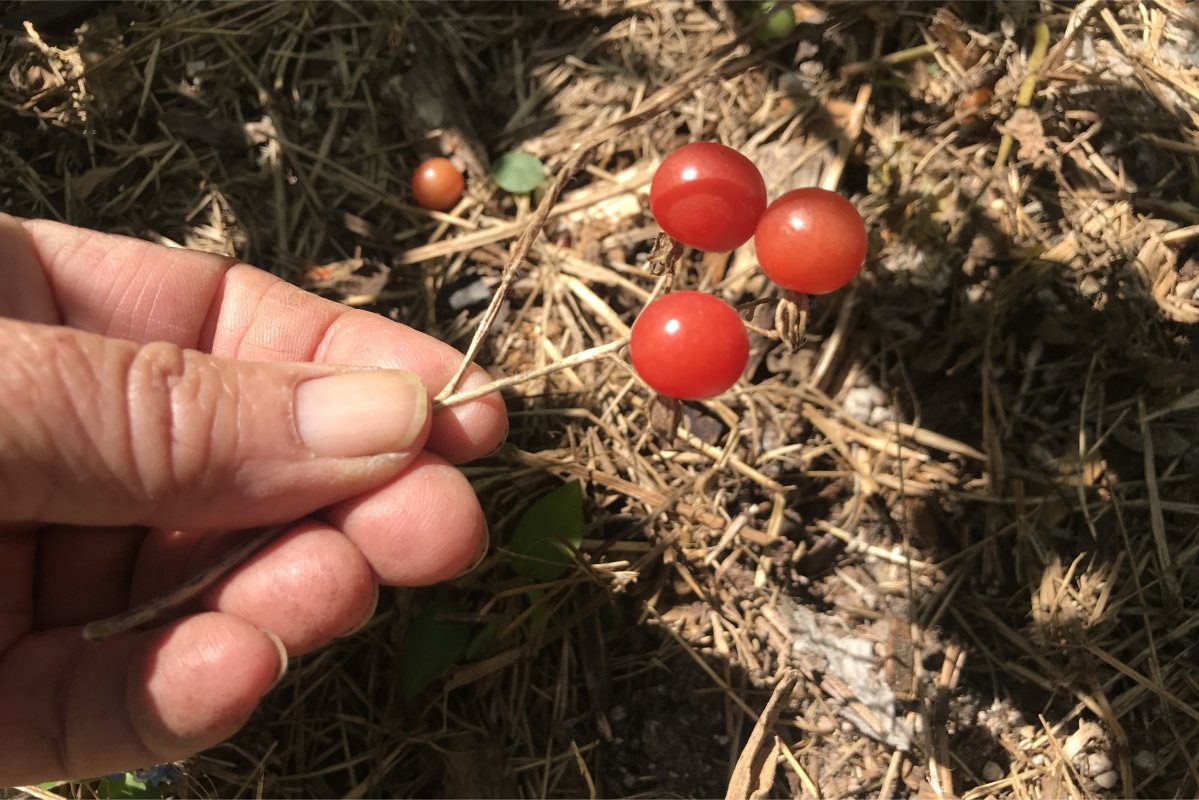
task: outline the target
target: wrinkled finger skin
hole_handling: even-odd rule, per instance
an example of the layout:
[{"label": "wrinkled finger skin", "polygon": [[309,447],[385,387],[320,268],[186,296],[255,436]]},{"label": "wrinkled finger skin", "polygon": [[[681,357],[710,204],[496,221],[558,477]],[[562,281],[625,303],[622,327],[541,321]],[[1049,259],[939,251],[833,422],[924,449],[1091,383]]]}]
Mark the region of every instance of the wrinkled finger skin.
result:
[{"label": "wrinkled finger skin", "polygon": [[[141,343],[166,342],[228,358],[326,363],[408,369],[420,376],[433,397],[448,383],[463,358],[457,350],[423,333],[362,310],[352,309],[308,293],[263,271],[218,255],[168,248],[124,237],[98,233],[43,220],[19,222],[0,214],[0,252],[16,253],[8,263],[17,289],[6,299],[0,297],[0,316],[67,326]],[[427,448],[455,465],[493,453],[507,432],[507,422],[502,398],[496,394],[436,413]],[[484,386],[488,379],[482,368],[473,367],[460,388]]]},{"label": "wrinkled finger skin", "polygon": [[[216,534],[106,525],[40,527],[35,520],[0,523],[0,786],[89,777],[185,757],[228,738],[241,726],[284,670],[287,656],[310,651],[360,626],[376,606],[379,584],[422,585],[450,578],[475,564],[486,545],[486,526],[477,498],[456,465],[491,453],[507,433],[503,400],[496,394],[434,414],[424,448],[401,473],[354,497],[344,497],[288,527],[275,541],[206,593],[188,615],[174,622],[100,642],[84,642],[79,625],[166,592],[219,557],[242,531]],[[0,255],[9,292],[0,294],[0,318],[72,328],[138,343],[164,342],[225,358],[400,368],[416,372],[432,397],[440,391],[460,364],[461,353],[431,337],[373,314],[325,301],[248,265],[214,255],[174,249],[43,221],[23,221],[0,214]],[[484,385],[487,374],[474,367],[460,389]]]}]

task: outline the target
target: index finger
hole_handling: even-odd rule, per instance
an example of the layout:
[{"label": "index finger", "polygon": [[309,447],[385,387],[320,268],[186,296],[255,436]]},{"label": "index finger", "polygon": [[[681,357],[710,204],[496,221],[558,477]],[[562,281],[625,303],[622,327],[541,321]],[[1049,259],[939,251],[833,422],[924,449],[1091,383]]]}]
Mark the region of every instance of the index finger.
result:
[{"label": "index finger", "polygon": [[[38,284],[44,282],[53,301],[57,318],[40,301],[36,322],[57,323],[142,343],[165,341],[221,356],[249,360],[310,361],[406,369],[417,373],[433,396],[449,381],[464,357],[457,350],[423,333],[373,313],[347,307],[313,295],[259,269],[213,254],[165,247],[126,237],[90,231],[44,220],[18,221],[0,214],[0,253],[8,254],[7,262],[21,272],[28,297],[45,297]],[[506,433],[507,424],[502,398],[495,394],[435,414],[427,448],[456,464],[494,451]],[[488,379],[483,369],[474,366],[463,380],[463,389],[483,385]],[[40,266],[41,276],[27,274],[31,265]]]}]

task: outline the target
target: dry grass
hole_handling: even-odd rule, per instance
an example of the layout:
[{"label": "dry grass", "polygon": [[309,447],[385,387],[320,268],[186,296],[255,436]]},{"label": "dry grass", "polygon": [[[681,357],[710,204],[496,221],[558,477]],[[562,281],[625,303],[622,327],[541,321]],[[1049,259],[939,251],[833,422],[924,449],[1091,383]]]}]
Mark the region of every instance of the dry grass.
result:
[{"label": "dry grass", "polygon": [[[757,336],[749,376],[724,398],[687,407],[678,436],[664,434],[652,400],[619,356],[582,364],[509,388],[513,433],[501,453],[467,469],[490,515],[494,551],[482,568],[448,588],[388,594],[367,630],[299,662],[240,736],[186,763],[185,794],[199,796],[708,796],[720,794],[775,685],[794,669],[800,680],[773,725],[757,729],[751,763],[771,763],[769,796],[1033,797],[1194,796],[1199,790],[1199,687],[1191,670],[1199,625],[1198,343],[1199,238],[1199,16],[1183,2],[794,4],[802,25],[783,43],[750,46],[740,6],[716,2],[563,2],[559,5],[188,3],[104,6],[82,20],[21,28],[8,10],[0,48],[0,208],[235,255],[328,294],[403,320],[465,348],[518,236],[542,220],[479,354],[498,376],[525,373],[620,337],[656,284],[645,263],[656,232],[645,196],[656,160],[683,141],[714,138],[740,148],[763,168],[772,195],[801,184],[835,187],[858,202],[873,234],[868,266],[854,287],[813,303],[808,340],[797,353]],[[527,588],[513,577],[502,545],[528,500],[569,477],[584,481],[589,529],[575,572],[543,588],[545,616],[531,614]],[[491,651],[411,702],[398,691],[398,653],[408,619],[434,595],[457,598],[500,629]],[[676,285],[706,289],[738,303],[771,295],[748,246],[730,257],[687,254]],[[424,154],[441,150],[473,167],[468,197],[447,215],[410,206],[405,177]],[[477,170],[512,147],[538,154],[566,182],[543,206],[499,192]],[[482,303],[453,306],[452,292],[483,286]]]}]

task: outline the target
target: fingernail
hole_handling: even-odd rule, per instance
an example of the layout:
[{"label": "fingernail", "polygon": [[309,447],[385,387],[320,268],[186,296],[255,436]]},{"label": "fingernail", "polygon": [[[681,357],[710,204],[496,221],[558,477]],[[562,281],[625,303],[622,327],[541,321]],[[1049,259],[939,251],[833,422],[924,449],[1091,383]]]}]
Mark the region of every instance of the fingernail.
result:
[{"label": "fingernail", "polygon": [[344,633],[340,634],[338,638],[346,638],[351,637],[363,630],[372,620],[377,610],[380,596],[379,584],[374,583],[374,596],[368,611],[358,623]]},{"label": "fingernail", "polygon": [[485,528],[481,538],[478,553],[470,565],[453,576],[453,579],[457,579],[469,574],[479,567],[486,558],[489,552],[489,548],[490,540],[489,531]]},{"label": "fingernail", "polygon": [[357,457],[398,452],[409,448],[423,431],[429,411],[428,391],[414,374],[401,370],[378,370],[338,374],[306,381],[296,389],[295,402],[296,424],[302,441],[318,456],[336,458]]},{"label": "fingernail", "polygon": [[276,687],[282,680],[288,671],[289,659],[286,647],[279,637],[270,631],[263,629],[259,630],[276,646],[280,659],[279,669],[276,678],[268,688],[268,692]]}]

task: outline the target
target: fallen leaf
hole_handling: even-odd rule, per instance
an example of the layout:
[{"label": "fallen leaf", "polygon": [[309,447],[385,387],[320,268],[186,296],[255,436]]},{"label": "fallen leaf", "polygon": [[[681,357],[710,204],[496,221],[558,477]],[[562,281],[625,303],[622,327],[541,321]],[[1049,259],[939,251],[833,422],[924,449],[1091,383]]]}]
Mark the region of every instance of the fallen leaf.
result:
[{"label": "fallen leaf", "polygon": [[745,798],[756,800],[768,796],[774,783],[774,777],[777,766],[777,738],[770,736],[772,729],[784,708],[798,679],[798,672],[790,671],[776,686],[772,695],[754,727],[732,773],[726,794],[726,800],[738,800]]}]

